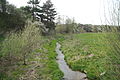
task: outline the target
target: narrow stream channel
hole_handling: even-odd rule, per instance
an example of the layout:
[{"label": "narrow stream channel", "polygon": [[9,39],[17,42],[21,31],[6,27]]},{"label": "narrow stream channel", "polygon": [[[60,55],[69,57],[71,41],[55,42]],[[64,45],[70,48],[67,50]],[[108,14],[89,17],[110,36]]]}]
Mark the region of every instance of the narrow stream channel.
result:
[{"label": "narrow stream channel", "polygon": [[63,80],[89,80],[87,79],[86,78],[86,74],[76,71],[72,71],[67,64],[64,59],[64,55],[63,55],[61,50],[60,52],[61,45],[58,43],[56,43],[56,51],[58,55],[57,58],[57,62],[59,65],[60,70],[64,73],[64,75]]}]

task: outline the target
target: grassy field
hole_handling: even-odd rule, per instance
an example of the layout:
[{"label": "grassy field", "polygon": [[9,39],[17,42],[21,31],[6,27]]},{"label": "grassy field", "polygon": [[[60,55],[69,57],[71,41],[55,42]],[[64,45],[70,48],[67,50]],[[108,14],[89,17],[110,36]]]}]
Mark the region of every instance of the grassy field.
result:
[{"label": "grassy field", "polygon": [[[56,44],[56,40],[51,40],[44,44],[42,44],[42,48],[38,49],[37,49],[30,54],[28,59],[27,60],[27,65],[22,65],[21,62],[18,63],[14,65],[8,66],[10,67],[6,66],[6,69],[9,70],[4,73],[1,73],[0,76],[0,80],[16,80],[20,79],[33,80],[58,80],[62,79],[63,75],[63,73],[59,70],[58,65],[56,61],[56,57],[57,55],[55,51]],[[1,69],[3,68],[1,67],[0,67]],[[5,69],[5,66],[4,67]]]},{"label": "grassy field", "polygon": [[[12,65],[10,65],[0,66],[0,71],[4,71],[0,73],[0,80],[17,80],[23,78],[21,79],[32,80],[61,80],[63,76],[63,74],[59,69],[58,65],[56,61],[56,57],[57,55],[55,51],[56,43],[58,40],[62,45],[62,50],[65,56],[65,59],[68,64],[73,70],[80,71],[86,73],[89,80],[119,80],[120,76],[119,71],[120,73],[120,66],[119,68],[120,60],[119,61],[120,54],[119,56],[120,48],[119,34],[115,35],[106,33],[82,33],[80,34],[60,35],[56,35],[54,39],[54,37],[49,37],[43,38],[44,42],[36,49],[29,53],[27,60],[27,65],[23,65],[23,63],[22,61],[18,61],[18,62]],[[4,41],[2,37],[1,41]]]},{"label": "grassy field", "polygon": [[[61,42],[62,46],[62,50],[65,56],[65,58],[68,64],[72,69],[77,71],[81,71],[87,74],[88,78],[91,80],[117,80],[119,79],[118,75],[114,75],[112,74],[116,73],[115,71],[114,73],[113,67],[112,70],[109,70],[111,65],[109,59],[110,61],[109,57],[110,58],[114,55],[116,55],[109,49],[114,49],[109,47],[110,44],[108,44],[109,42],[107,41],[110,41],[106,38],[107,34],[103,33],[84,33],[82,34],[77,34],[71,35],[71,37],[69,36],[64,40]],[[116,61],[116,58],[113,58],[114,61]],[[114,69],[116,69],[115,67]],[[117,73],[118,71],[119,72],[118,70]]]},{"label": "grassy field", "polygon": [[18,33],[14,33],[14,32],[9,34],[9,36],[5,36],[5,37],[0,36],[0,72],[0,80],[58,80],[62,79],[63,75],[63,74],[59,69],[58,65],[56,61],[56,57],[57,55],[55,51],[56,44],[56,40],[53,37],[49,36],[44,37],[40,35],[39,29],[37,28],[35,22],[34,24],[30,23],[29,24],[22,32]]}]

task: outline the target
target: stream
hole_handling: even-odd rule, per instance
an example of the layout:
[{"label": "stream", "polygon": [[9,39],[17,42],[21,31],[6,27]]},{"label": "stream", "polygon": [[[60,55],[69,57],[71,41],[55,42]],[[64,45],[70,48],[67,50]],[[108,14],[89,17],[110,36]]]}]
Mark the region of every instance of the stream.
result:
[{"label": "stream", "polygon": [[58,55],[57,58],[57,62],[59,65],[60,70],[64,73],[64,76],[62,80],[89,80],[85,78],[88,77],[86,76],[87,75],[78,71],[72,71],[67,64],[64,59],[64,56],[61,50],[60,51],[61,45],[58,43],[56,43],[56,51]]}]

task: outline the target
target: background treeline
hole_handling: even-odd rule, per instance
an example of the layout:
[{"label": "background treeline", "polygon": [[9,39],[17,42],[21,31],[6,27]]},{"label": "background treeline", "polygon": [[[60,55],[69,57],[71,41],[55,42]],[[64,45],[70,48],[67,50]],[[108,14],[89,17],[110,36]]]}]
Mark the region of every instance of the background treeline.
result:
[{"label": "background treeline", "polygon": [[[43,35],[54,34],[57,32],[60,33],[77,33],[94,32],[98,32],[106,31],[108,30],[104,29],[102,28],[106,26],[108,29],[108,26],[109,25],[96,25],[86,24],[82,24],[75,22],[74,18],[71,18],[67,17],[64,21],[61,16],[56,17],[57,13],[54,7],[54,6],[50,0],[47,1],[41,6],[39,1],[37,0],[32,0],[28,1],[28,5],[23,7],[17,8],[16,7],[5,0],[0,0],[0,34],[3,34],[7,32],[15,31],[19,31],[23,29],[24,29],[25,24],[28,19],[32,21],[32,22],[37,21],[41,24],[41,22],[43,26],[41,27],[40,25],[39,27],[41,30]],[[109,26],[109,27],[113,27],[111,26]]]},{"label": "background treeline", "polygon": [[51,1],[49,0],[45,2],[47,3],[43,3],[43,6],[40,6],[40,2],[37,0],[32,0],[28,1],[28,6],[23,7],[19,8],[16,8],[16,7],[5,0],[0,0],[0,34],[3,34],[7,32],[14,31],[18,31],[23,29],[25,25],[26,21],[27,20],[29,20],[27,19],[34,21],[32,22],[37,21],[40,23],[42,22],[44,25],[44,26],[40,28],[42,29],[44,33],[42,34],[47,33],[45,34],[50,33],[54,32],[55,28],[55,24],[54,19],[55,21],[55,15],[57,15],[57,14],[53,5]]},{"label": "background treeline", "polygon": [[22,11],[21,10],[21,9],[15,7],[14,5],[10,4],[5,0],[0,0],[0,34],[3,34],[8,31],[14,30],[18,30],[23,28],[25,23],[25,17]]},{"label": "background treeline", "polygon": [[56,32],[56,33],[60,33],[64,34],[69,33],[93,33],[104,32],[119,31],[119,26],[114,26],[116,25],[112,26],[114,25],[99,25],[85,24],[77,23],[74,18],[64,17],[63,17],[59,15],[58,16],[56,19],[56,30],[55,28]]},{"label": "background treeline", "polygon": [[102,26],[101,25],[97,25],[85,24],[69,23],[71,24],[65,23],[67,24],[61,24],[57,25],[56,30],[57,33],[63,33],[61,34],[72,33],[91,33],[102,32]]}]

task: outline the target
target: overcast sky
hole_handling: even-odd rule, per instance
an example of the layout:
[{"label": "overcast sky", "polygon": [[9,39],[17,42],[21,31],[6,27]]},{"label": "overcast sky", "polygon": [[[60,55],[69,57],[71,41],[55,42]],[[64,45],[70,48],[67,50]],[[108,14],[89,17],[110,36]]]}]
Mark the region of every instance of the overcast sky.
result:
[{"label": "overcast sky", "polygon": [[[105,2],[107,0],[51,0],[53,3],[57,11],[60,15],[64,15],[70,17],[74,17],[76,21],[76,22],[84,24],[103,24],[104,22],[104,5],[106,5]],[[27,2],[30,0],[8,0],[9,2],[9,3],[13,4],[18,7],[27,5]],[[41,0],[44,2],[47,0]]]}]

